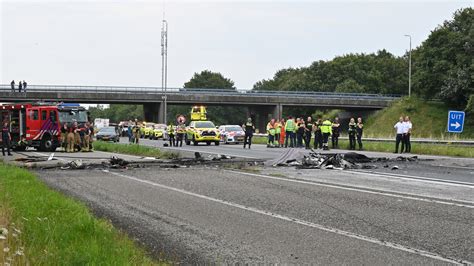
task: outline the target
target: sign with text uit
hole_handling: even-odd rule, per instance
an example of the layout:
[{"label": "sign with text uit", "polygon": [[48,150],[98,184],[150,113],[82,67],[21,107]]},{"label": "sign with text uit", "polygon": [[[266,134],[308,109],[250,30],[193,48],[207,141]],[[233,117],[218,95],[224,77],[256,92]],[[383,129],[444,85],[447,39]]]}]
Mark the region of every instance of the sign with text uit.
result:
[{"label": "sign with text uit", "polygon": [[465,113],[462,111],[449,111],[448,116],[448,122],[447,126],[448,132],[453,133],[462,133],[463,129],[464,121],[465,117]]}]

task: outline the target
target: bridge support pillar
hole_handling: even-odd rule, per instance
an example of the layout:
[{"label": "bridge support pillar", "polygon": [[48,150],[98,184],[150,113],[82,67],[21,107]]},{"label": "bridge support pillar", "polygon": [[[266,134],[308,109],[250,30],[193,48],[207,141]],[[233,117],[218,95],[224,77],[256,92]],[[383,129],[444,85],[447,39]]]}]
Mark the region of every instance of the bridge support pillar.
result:
[{"label": "bridge support pillar", "polygon": [[280,104],[276,104],[278,105],[268,105],[254,106],[250,106],[248,110],[248,116],[251,117],[255,125],[255,126],[259,133],[266,133],[266,126],[267,124],[272,118],[277,119],[281,119],[283,106]]},{"label": "bridge support pillar", "polygon": [[158,102],[156,103],[147,103],[143,105],[144,115],[145,121],[150,122],[155,122],[162,123],[164,122],[163,109],[164,104]]}]

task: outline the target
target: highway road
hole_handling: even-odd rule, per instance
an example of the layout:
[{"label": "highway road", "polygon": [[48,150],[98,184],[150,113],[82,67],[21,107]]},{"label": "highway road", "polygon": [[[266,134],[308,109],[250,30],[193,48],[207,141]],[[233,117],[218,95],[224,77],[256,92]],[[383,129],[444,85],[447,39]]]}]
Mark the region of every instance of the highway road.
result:
[{"label": "highway road", "polygon": [[[251,171],[232,170],[228,168],[197,166],[170,169],[155,167],[123,170],[99,169],[86,171],[74,170],[69,171],[47,170],[38,171],[39,176],[50,186],[85,202],[97,215],[111,220],[113,224],[145,246],[153,257],[180,263],[254,263],[339,264],[401,264],[420,265],[474,263],[474,170],[471,159],[443,159],[402,165],[397,173],[376,169],[371,173],[349,170],[306,170],[268,167]],[[275,158],[283,151],[255,145],[251,151],[234,146],[187,146],[188,152],[199,151],[257,158]],[[160,141],[145,141],[141,145],[163,145]]]}]

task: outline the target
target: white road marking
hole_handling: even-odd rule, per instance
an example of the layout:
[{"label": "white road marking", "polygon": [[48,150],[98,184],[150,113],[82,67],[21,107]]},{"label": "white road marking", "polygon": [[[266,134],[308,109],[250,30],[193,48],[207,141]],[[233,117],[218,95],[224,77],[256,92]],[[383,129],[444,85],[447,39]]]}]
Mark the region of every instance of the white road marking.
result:
[{"label": "white road marking", "polygon": [[367,236],[361,235],[338,229],[329,227],[295,218],[290,217],[251,207],[203,195],[177,188],[168,186],[122,174],[105,170],[104,172],[138,182],[168,190],[203,199],[241,209],[260,214],[272,217],[286,221],[314,228],[327,232],[333,233],[351,238],[356,239],[383,246],[430,258],[437,260],[460,265],[465,264],[472,264],[471,262],[452,258],[443,257],[442,255],[419,249],[413,248],[399,244],[381,240]]},{"label": "white road marking", "polygon": [[422,195],[404,193],[398,194],[392,193],[391,191],[381,190],[370,190],[366,188],[360,187],[348,187],[335,184],[331,184],[293,179],[284,178],[259,174],[249,173],[231,170],[224,170],[231,172],[239,174],[252,176],[270,179],[303,184],[307,184],[317,186],[327,187],[345,190],[354,191],[372,194],[387,196],[406,199],[435,203],[450,205],[461,207],[472,208],[474,209],[474,202],[470,201],[455,200],[447,201],[450,199],[444,199],[428,197],[420,196]]},{"label": "white road marking", "polygon": [[474,188],[474,183],[464,182],[451,180],[447,180],[417,176],[400,174],[392,173],[387,173],[371,171],[357,170],[358,171],[350,170],[345,170],[345,171],[361,175],[370,175],[374,176],[391,177],[398,179],[405,179],[421,181],[422,182],[435,183],[454,186],[461,186],[465,187]]}]

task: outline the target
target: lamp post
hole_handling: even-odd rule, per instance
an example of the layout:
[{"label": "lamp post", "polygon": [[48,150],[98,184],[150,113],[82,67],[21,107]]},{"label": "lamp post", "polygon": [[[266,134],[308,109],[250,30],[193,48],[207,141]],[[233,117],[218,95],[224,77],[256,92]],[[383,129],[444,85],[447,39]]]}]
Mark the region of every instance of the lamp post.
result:
[{"label": "lamp post", "polygon": [[410,98],[411,94],[411,63],[412,65],[411,58],[411,54],[412,50],[411,46],[412,40],[411,35],[404,35],[405,37],[409,37],[409,84],[408,93]]},{"label": "lamp post", "polygon": [[161,38],[161,45],[162,67],[162,92],[164,92],[164,96],[163,97],[164,101],[164,105],[163,109],[164,113],[164,123],[167,124],[167,71],[167,48],[168,40],[167,35],[168,29],[168,25],[167,21],[163,19],[162,21]]}]

